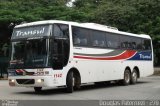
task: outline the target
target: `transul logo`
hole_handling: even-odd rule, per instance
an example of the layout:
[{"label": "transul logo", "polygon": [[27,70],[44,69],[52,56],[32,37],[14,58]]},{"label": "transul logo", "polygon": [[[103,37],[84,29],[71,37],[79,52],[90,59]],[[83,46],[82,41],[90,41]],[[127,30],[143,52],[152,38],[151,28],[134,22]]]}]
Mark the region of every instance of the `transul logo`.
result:
[{"label": "transul logo", "polygon": [[140,58],[143,59],[151,59],[152,58],[150,53],[150,55],[147,55],[139,54]]},{"label": "transul logo", "polygon": [[43,28],[38,30],[39,29],[35,30],[34,28],[34,30],[20,31],[21,30],[17,31],[16,32],[16,36],[22,36],[35,35],[43,34],[45,30],[44,26]]}]

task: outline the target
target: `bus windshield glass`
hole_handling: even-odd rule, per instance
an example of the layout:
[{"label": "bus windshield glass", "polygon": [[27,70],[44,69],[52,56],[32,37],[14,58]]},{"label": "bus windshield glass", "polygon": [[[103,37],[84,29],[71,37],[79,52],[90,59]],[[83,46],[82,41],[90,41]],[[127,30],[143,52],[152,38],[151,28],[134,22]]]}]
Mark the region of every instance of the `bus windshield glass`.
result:
[{"label": "bus windshield glass", "polygon": [[30,68],[39,67],[43,67],[47,66],[48,62],[48,57],[47,53],[48,47],[48,40],[46,39],[37,39],[35,40],[30,40],[26,41],[28,40],[23,41],[25,40],[14,42],[12,42],[12,51],[11,55],[10,68]]}]

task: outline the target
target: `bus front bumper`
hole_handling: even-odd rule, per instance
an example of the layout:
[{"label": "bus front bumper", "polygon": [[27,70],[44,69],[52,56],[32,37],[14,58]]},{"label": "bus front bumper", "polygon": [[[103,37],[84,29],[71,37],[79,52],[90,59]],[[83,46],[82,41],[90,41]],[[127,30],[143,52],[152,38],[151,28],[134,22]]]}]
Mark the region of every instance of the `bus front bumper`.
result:
[{"label": "bus front bumper", "polygon": [[61,86],[63,85],[61,81],[61,80],[56,79],[51,76],[34,76],[30,77],[27,76],[23,77],[10,77],[8,78],[9,82],[10,87],[11,86],[24,87],[48,87]]}]

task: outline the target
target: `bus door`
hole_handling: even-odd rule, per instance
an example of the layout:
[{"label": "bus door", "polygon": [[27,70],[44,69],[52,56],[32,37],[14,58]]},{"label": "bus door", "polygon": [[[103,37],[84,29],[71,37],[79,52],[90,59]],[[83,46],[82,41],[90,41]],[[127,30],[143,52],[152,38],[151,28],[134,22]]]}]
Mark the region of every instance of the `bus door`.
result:
[{"label": "bus door", "polygon": [[51,64],[54,70],[55,69],[62,69],[64,64],[64,51],[63,40],[53,40],[52,38],[50,45],[51,43],[51,49],[50,47],[51,53]]},{"label": "bus door", "polygon": [[69,59],[70,49],[69,33],[69,27],[68,25],[60,24],[54,24],[53,27],[53,38],[52,38],[50,43],[51,51],[51,56],[52,60],[51,61],[53,69],[61,69],[65,66],[67,65]]}]

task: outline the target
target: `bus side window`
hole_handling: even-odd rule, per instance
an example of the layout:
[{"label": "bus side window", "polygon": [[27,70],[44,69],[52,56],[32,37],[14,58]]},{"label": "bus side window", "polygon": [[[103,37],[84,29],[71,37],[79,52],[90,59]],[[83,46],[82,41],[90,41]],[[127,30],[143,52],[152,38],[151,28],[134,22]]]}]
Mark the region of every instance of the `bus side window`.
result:
[{"label": "bus side window", "polygon": [[73,42],[74,40],[74,45],[76,45],[80,44],[80,39],[78,38],[74,38]]},{"label": "bus side window", "polygon": [[53,36],[58,37],[69,38],[69,26],[68,25],[60,24],[54,24],[53,31]]},{"label": "bus side window", "polygon": [[94,30],[92,30],[91,33],[92,36],[91,43],[93,47],[97,47],[100,48],[98,47],[102,48],[106,47],[106,33],[102,31]]},{"label": "bus side window", "polygon": [[72,26],[72,32],[73,40],[73,44],[76,46],[84,46],[84,47],[88,46],[89,42],[88,44],[89,38],[89,33],[88,35],[89,30],[84,28],[76,27]]},{"label": "bus side window", "polygon": [[88,39],[84,38],[80,40],[80,44],[83,45],[87,45],[87,40]]},{"label": "bus side window", "polygon": [[105,33],[107,34],[106,38],[107,36],[107,44],[108,48],[111,48],[116,49],[120,48],[119,40],[119,36],[115,34],[111,33]]},{"label": "bus side window", "polygon": [[59,37],[63,34],[62,33],[60,29],[57,24],[54,24],[54,31],[53,29],[54,33],[53,31],[54,36]]},{"label": "bus side window", "polygon": [[[128,36],[124,35],[120,35],[120,44],[122,49],[132,49],[136,47],[133,47],[133,42],[131,41],[135,38]],[[134,46],[135,46],[135,45],[134,44]]]},{"label": "bus side window", "polygon": [[107,43],[107,47],[111,47],[111,41],[108,41]]},{"label": "bus side window", "polygon": [[135,49],[136,49],[136,42],[131,42],[132,48]]},{"label": "bus side window", "polygon": [[151,44],[150,40],[146,39],[143,39],[142,42],[142,49],[145,50],[151,50]]},{"label": "bus side window", "polygon": [[98,46],[98,40],[94,40],[93,42],[93,46]]},{"label": "bus side window", "polygon": [[134,39],[136,43],[136,48],[137,50],[141,50],[142,48],[142,39],[140,38],[136,38]]},{"label": "bus side window", "polygon": [[101,41],[99,45],[101,47],[105,47],[106,45],[105,41]]}]

